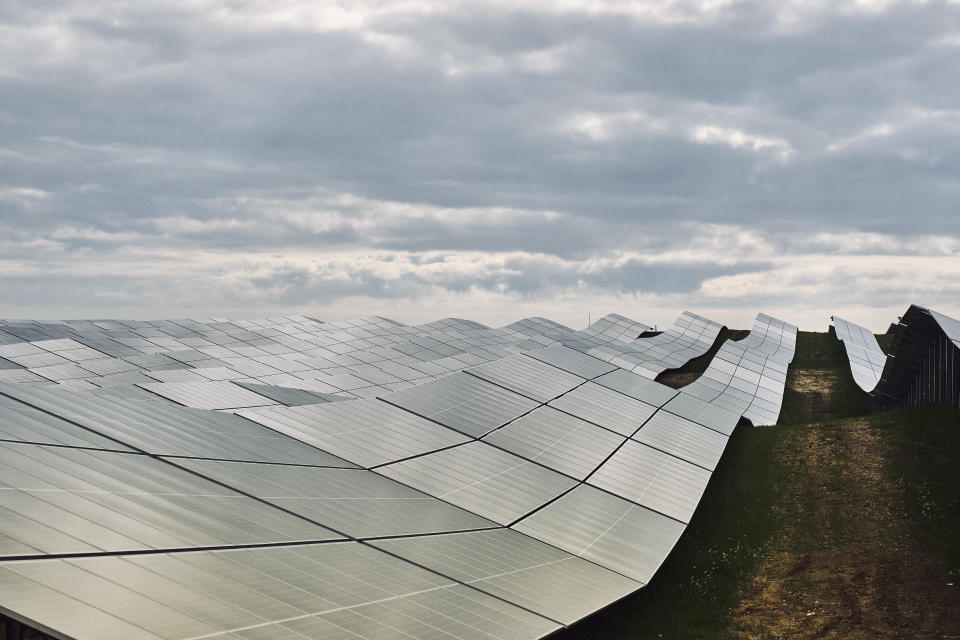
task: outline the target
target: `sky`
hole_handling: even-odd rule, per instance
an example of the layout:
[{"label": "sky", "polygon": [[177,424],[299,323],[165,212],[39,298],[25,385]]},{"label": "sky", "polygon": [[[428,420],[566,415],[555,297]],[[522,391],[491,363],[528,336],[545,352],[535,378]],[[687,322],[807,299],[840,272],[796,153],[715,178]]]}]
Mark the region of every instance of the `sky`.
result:
[{"label": "sky", "polygon": [[346,1],[235,0],[96,1],[4,0],[0,4],[0,318],[243,318],[303,314],[328,321],[377,314],[413,324],[455,315],[497,326],[528,316],[544,316],[576,328],[610,311],[662,327],[686,308],[736,328],[747,328],[759,311],[812,330],[825,331],[832,313],[881,332],[913,303],[960,318],[960,3],[871,1],[596,0]]}]

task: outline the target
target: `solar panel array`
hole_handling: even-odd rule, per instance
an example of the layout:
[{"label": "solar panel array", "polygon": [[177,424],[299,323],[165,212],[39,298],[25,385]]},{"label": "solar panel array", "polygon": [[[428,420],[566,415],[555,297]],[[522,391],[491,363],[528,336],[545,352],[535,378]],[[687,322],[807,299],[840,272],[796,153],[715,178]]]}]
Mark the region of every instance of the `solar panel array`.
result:
[{"label": "solar panel array", "polygon": [[[299,638],[303,637],[538,638],[575,621],[647,584],[690,521],[741,413],[645,378],[554,340],[625,342],[638,326],[610,317],[584,335],[536,318],[494,331],[467,321],[447,320],[414,329],[378,318],[328,326],[302,317],[243,323],[124,323],[68,324],[7,323],[0,338],[24,382],[0,384],[0,610],[54,636],[66,638]],[[34,349],[77,363],[113,358],[138,369],[56,381],[33,369],[60,365]],[[200,373],[209,368],[203,381],[155,377]],[[334,368],[298,369],[318,359],[334,363]],[[141,354],[89,356],[100,348]],[[107,376],[129,374],[126,384]],[[26,336],[13,342],[10,328]],[[249,378],[220,377],[246,371]]]},{"label": "solar panel array", "polygon": [[787,370],[795,352],[797,327],[760,313],[748,336],[739,341],[726,340],[703,375],[684,388],[684,392],[747,418],[756,426],[776,424],[782,404]]},{"label": "solar panel array", "polygon": [[832,316],[836,336],[842,343],[849,361],[852,375],[855,381],[864,391],[869,392],[874,389],[881,378],[887,357],[881,348],[874,334],[868,329],[845,320],[836,316]]},{"label": "solar panel array", "polygon": [[666,332],[637,341],[625,342],[616,340],[608,343],[583,350],[590,355],[651,379],[655,379],[659,374],[666,370],[680,367],[690,360],[706,353],[715,342],[723,325],[689,312],[684,312]]},{"label": "solar panel array", "polygon": [[931,316],[936,322],[946,338],[950,340],[954,346],[960,348],[960,320],[951,317],[932,310],[927,309]]},{"label": "solar panel array", "polygon": [[[309,404],[356,397],[368,397],[422,383],[474,365],[558,342],[585,351],[613,343],[624,349],[661,353],[660,336],[629,344],[650,327],[611,313],[580,332],[542,318],[529,318],[496,330],[471,321],[451,318],[414,327],[377,317],[327,323],[300,316],[230,322],[222,319],[143,321],[66,321],[54,323],[0,321],[0,382],[44,385],[57,384],[66,388],[109,394],[158,396],[185,405],[209,409],[231,409],[293,403]],[[677,323],[687,323],[687,313]]]},{"label": "solar panel array", "polygon": [[889,358],[884,354],[872,333],[868,330],[833,316],[837,338],[841,340],[847,354],[854,380],[867,394],[868,405],[873,410],[885,410],[923,405],[944,403],[960,406],[960,321],[927,308],[911,305],[896,325],[891,325],[892,340]]}]

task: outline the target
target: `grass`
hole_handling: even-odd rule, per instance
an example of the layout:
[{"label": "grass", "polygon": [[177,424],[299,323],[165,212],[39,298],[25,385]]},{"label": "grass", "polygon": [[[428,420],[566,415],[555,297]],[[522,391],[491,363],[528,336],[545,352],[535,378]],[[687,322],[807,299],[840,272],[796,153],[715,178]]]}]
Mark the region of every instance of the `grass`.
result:
[{"label": "grass", "polygon": [[898,489],[904,518],[915,524],[915,531],[919,544],[945,560],[950,582],[960,582],[960,487],[960,474],[957,465],[957,453],[960,449],[960,415],[955,407],[936,405],[919,409],[901,410],[880,414],[872,421],[873,427],[882,433],[891,446],[891,454],[888,459],[888,476]]},{"label": "grass", "polygon": [[883,352],[889,354],[892,345],[893,339],[893,334],[878,334],[874,337],[876,337],[877,341]]},{"label": "grass", "polygon": [[837,340],[828,333],[798,332],[795,357],[791,364],[778,426],[842,419],[867,414],[867,405],[865,396],[852,378],[844,351]]},{"label": "grass", "polygon": [[[844,637],[872,627],[871,637],[902,637],[896,626],[915,615],[905,609],[911,590],[926,592],[960,580],[960,477],[956,464],[960,450],[960,419],[955,408],[935,406],[878,414],[868,414],[864,395],[853,381],[844,352],[835,338],[827,333],[799,332],[795,359],[790,368],[779,426],[756,428],[741,425],[735,432],[689,527],[649,586],[551,638],[558,640],[588,639]],[[937,613],[917,621],[917,629],[957,628],[960,600],[952,592],[913,608]],[[664,376],[677,381],[701,372],[712,355]],[[841,565],[850,575],[835,575]],[[782,568],[777,563],[780,557],[789,559]],[[905,635],[923,637],[922,631]]]}]

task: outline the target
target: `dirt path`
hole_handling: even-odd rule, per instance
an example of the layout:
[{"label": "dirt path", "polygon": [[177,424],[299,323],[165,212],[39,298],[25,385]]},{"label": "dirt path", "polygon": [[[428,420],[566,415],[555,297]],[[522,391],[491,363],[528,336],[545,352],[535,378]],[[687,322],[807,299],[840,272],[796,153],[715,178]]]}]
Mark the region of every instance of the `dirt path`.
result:
[{"label": "dirt path", "polygon": [[856,418],[832,423],[794,427],[778,455],[792,467],[793,485],[785,508],[787,525],[772,543],[768,556],[734,610],[730,636],[746,638],[960,638],[960,625],[956,611],[960,610],[960,591],[946,583],[944,568],[912,541],[898,508],[899,488],[887,478],[884,467],[885,442],[864,418]]}]

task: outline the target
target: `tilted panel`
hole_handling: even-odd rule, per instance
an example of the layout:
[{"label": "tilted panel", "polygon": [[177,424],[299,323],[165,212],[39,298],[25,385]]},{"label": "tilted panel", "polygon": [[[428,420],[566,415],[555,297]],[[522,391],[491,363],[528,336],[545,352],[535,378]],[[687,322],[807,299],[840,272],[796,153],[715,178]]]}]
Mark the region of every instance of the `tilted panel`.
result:
[{"label": "tilted panel", "polygon": [[185,460],[178,463],[183,466],[227,485],[356,538],[430,533],[492,527],[495,523],[370,471],[355,469],[335,469],[202,460]]},{"label": "tilted panel", "polygon": [[292,547],[0,563],[0,589],[4,594],[4,605],[40,627],[69,630],[77,638],[119,638],[183,640],[204,637],[244,637],[248,632],[265,631],[272,637],[402,637],[481,640],[538,638],[558,628],[560,624],[355,541]]},{"label": "tilted panel", "polygon": [[537,402],[474,376],[464,373],[460,373],[408,389],[385,395],[383,399],[391,403],[473,437],[478,437],[514,419],[538,406]]},{"label": "tilted panel", "polygon": [[483,441],[578,479],[583,479],[605,460],[624,440],[623,436],[547,406],[541,407],[484,437]]},{"label": "tilted panel", "polygon": [[343,537],[163,462],[142,455],[23,444],[0,447],[0,514],[0,556],[16,556],[125,551],[334,539]]},{"label": "tilted panel", "polygon": [[379,468],[377,472],[502,524],[508,524],[539,507],[576,484],[573,479],[481,442],[475,442]]},{"label": "tilted panel", "polygon": [[373,545],[421,565],[558,621],[569,624],[636,590],[641,584],[569,553],[508,529],[376,541]]},{"label": "tilted panel", "polygon": [[683,523],[588,485],[582,485],[513,525],[514,529],[647,584],[659,568],[685,529]]}]

